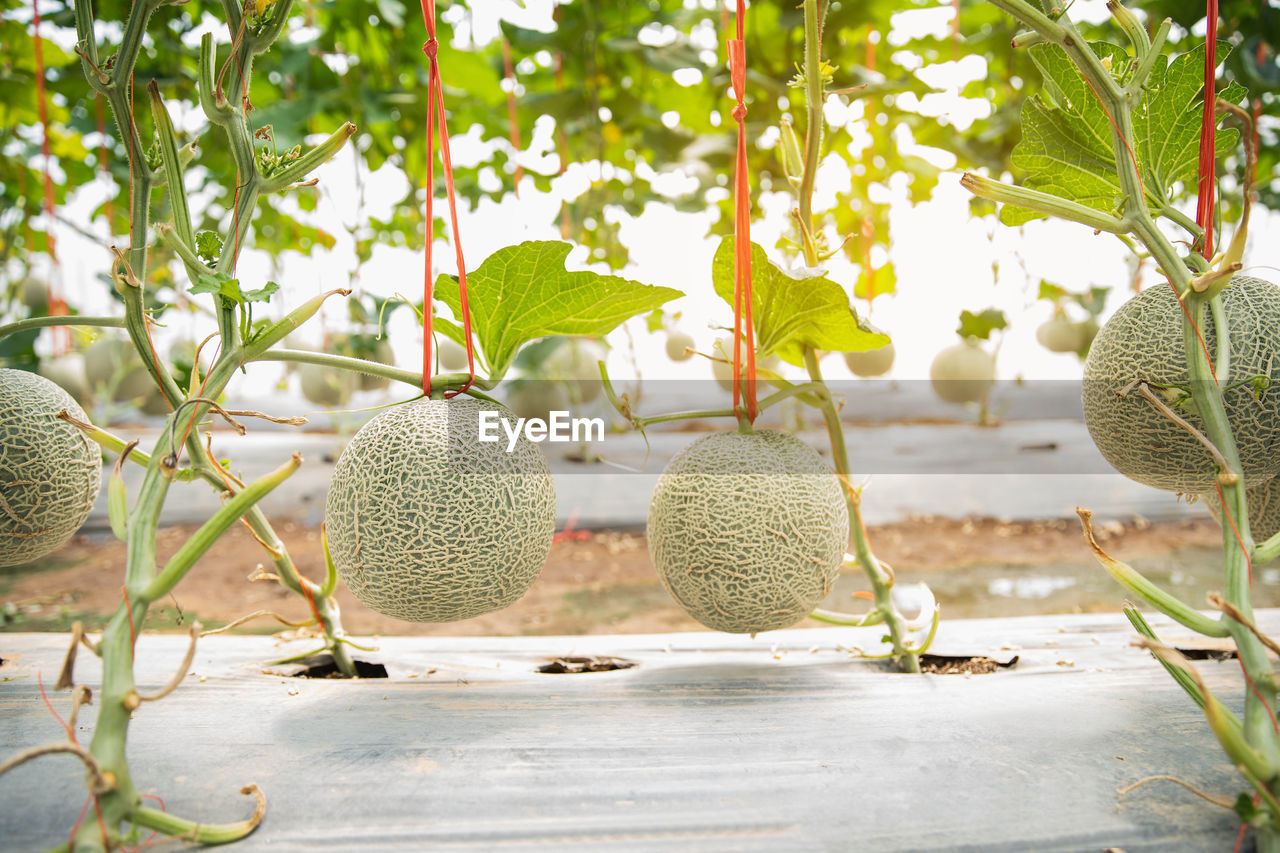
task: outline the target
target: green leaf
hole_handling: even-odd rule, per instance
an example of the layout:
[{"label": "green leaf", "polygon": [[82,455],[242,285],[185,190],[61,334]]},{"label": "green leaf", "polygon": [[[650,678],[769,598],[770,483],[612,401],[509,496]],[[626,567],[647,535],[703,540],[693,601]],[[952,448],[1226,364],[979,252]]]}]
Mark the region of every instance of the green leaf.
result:
[{"label": "green leaf", "polygon": [[[1106,212],[1120,212],[1124,203],[1115,165],[1112,120],[1080,72],[1062,49],[1052,45],[1034,45],[1029,52],[1044,79],[1044,90],[1024,103],[1021,120],[1024,137],[1013,150],[1012,163],[1028,172],[1023,185]],[[1192,183],[1198,171],[1198,146],[1203,83],[1204,45],[1200,45],[1168,62],[1159,58],[1148,79],[1141,102],[1132,113],[1133,148],[1149,206],[1159,209],[1169,201],[1177,183]],[[1116,45],[1100,42],[1089,45],[1117,73],[1120,84],[1132,63],[1126,51]],[[1041,215],[1005,204],[999,217],[1006,225],[1020,225]],[[1238,131],[1221,127],[1215,140],[1219,158],[1237,146]],[[1219,95],[1234,102],[1243,98],[1244,89],[1232,83]],[[1219,58],[1225,59],[1231,48],[1227,42],[1218,42]]]},{"label": "green leaf", "polygon": [[[852,307],[843,288],[824,276],[794,277],[784,272],[772,263],[759,245],[752,243],[752,304],[757,353],[762,356],[775,353],[791,364],[802,365],[805,346],[830,351],[855,352],[880,348],[890,342],[888,337],[860,319]],[[716,293],[732,307],[734,287],[734,237],[724,237],[713,259],[712,277]]]},{"label": "green leaf", "polygon": [[664,329],[665,321],[665,315],[661,308],[655,309],[646,316],[646,330],[652,334],[660,332]]},{"label": "green leaf", "polygon": [[279,290],[279,285],[274,282],[268,282],[262,287],[257,289],[242,291],[243,300],[246,302],[269,302],[271,296]]},{"label": "green leaf", "polygon": [[1056,303],[1068,296],[1069,292],[1062,287],[1043,279],[1039,284],[1038,299],[1047,300]]},{"label": "green leaf", "polygon": [[896,292],[896,274],[892,263],[887,263],[881,266],[862,270],[857,281],[854,286],[854,293],[855,297],[871,301],[878,296]]},{"label": "green leaf", "polygon": [[221,235],[209,230],[197,232],[195,249],[197,256],[208,264],[214,264],[222,251],[223,241]]},{"label": "green leaf", "polygon": [[274,282],[268,282],[261,288],[242,292],[239,281],[222,272],[215,272],[211,274],[201,275],[189,291],[194,294],[212,293],[229,303],[241,305],[252,302],[269,302],[270,298],[280,287]]},{"label": "green leaf", "polygon": [[966,310],[961,312],[957,333],[964,338],[976,338],[987,340],[993,331],[1007,328],[1008,323],[1003,312],[993,307],[976,314]]},{"label": "green leaf", "polygon": [[[564,262],[572,247],[568,242],[531,241],[497,250],[467,277],[473,332],[491,370],[491,379],[498,379],[509,369],[518,349],[529,341],[553,335],[602,337],[633,315],[648,312],[683,294],[679,291],[586,271],[566,271]],[[443,274],[436,281],[436,296],[451,309],[455,318],[462,317],[458,280]],[[455,339],[462,342],[460,331]]]},{"label": "green leaf", "polygon": [[195,283],[190,287],[190,294],[202,294],[207,293],[214,294],[237,303],[243,301],[243,297],[240,291],[239,284],[237,280],[222,272],[215,272],[211,274],[200,275]]}]

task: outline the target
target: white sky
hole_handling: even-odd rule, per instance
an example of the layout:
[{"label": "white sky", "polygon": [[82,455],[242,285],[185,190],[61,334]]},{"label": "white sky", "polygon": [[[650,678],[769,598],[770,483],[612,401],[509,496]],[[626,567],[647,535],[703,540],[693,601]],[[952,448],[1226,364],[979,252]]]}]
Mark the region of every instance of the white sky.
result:
[{"label": "white sky", "polygon": [[[893,336],[898,356],[891,377],[925,379],[934,353],[952,344],[959,311],[1002,308],[1012,324],[1004,338],[998,364],[1000,377],[1067,378],[1080,375],[1075,356],[1050,354],[1035,343],[1035,328],[1052,314],[1049,303],[1035,300],[1041,277],[1078,292],[1092,286],[1113,287],[1108,313],[1123,300],[1130,278],[1126,250],[1116,239],[1070,223],[1034,223],[1018,230],[970,217],[953,158],[943,152],[916,150],[946,170],[931,202],[911,207],[899,180],[891,180],[892,259],[897,271],[899,293],[877,299],[871,320]],[[348,285],[356,259],[345,228],[359,216],[385,218],[406,187],[404,175],[388,167],[368,177],[362,211],[354,183],[350,150],[315,173],[320,180],[316,224],[337,236],[334,250],[316,250],[309,258],[290,252],[278,258],[278,268],[261,252],[247,250],[238,269],[246,283],[270,279],[283,285],[272,311],[279,314],[319,291]],[[689,295],[665,307],[684,314],[679,326],[706,352],[719,333],[708,327],[732,323],[727,306],[713,294],[709,272],[716,241],[705,236],[713,213],[686,214],[652,204],[640,218],[619,214],[622,241],[631,248],[632,264],[620,274],[643,282],[674,287]],[[462,212],[461,233],[468,266],[474,268],[493,250],[526,239],[560,239],[556,222],[560,199],[579,194],[593,177],[580,165],[555,181],[551,193],[538,193],[527,178],[518,199],[482,203],[474,213]],[[113,309],[104,287],[94,276],[108,267],[107,252],[62,226],[57,233],[62,261],[61,284],[87,314]],[[958,97],[959,86],[986,73],[982,59],[974,57],[925,70],[927,81],[951,92],[927,97],[921,107],[964,127],[987,108],[985,103]],[[381,247],[361,272],[360,285],[383,297],[400,292],[422,298],[421,253]],[[645,377],[702,377],[710,368],[701,358],[675,365],[663,354],[664,336],[646,334],[642,319],[629,323],[640,367]],[[1246,263],[1274,281],[1280,261],[1280,215],[1256,209]],[[527,2],[523,8],[510,0],[475,1],[478,39],[492,38],[497,14],[537,28],[550,22],[547,2]],[[765,219],[753,224],[753,240],[771,248],[785,226],[790,197],[772,193],[761,198]],[[409,367],[420,361],[421,332],[403,309],[390,329],[399,364]],[[555,163],[550,123],[523,130],[530,150],[523,157],[527,166],[548,172]],[[949,33],[949,5],[894,16],[900,31]],[[204,337],[211,329],[211,318],[168,313],[165,337]],[[63,213],[86,226],[88,214],[104,195],[103,184],[88,186]],[[452,127],[456,162],[473,161],[480,147],[473,129]],[[632,375],[624,330],[612,334],[611,371],[620,376]],[[834,198],[843,165],[820,172],[817,207]],[[280,377],[277,365],[263,365],[251,371],[249,391],[267,389]],[[1101,0],[1080,0],[1072,6],[1073,16],[1096,20],[1107,15]],[[830,276],[850,289],[856,277],[839,256],[830,265]],[[193,131],[203,124],[198,108],[176,108],[175,121]],[[862,110],[833,104],[826,110],[829,121],[856,122]],[[435,247],[439,271],[453,272],[453,250],[443,241]],[[326,314],[326,326],[339,331],[347,312],[335,299]],[[847,377],[843,363],[833,357],[824,368],[830,377]],[[299,337],[318,344],[322,331],[315,322]],[[1158,280],[1153,267],[1147,265],[1145,284]],[[586,253],[579,249],[570,258],[580,266]],[[909,134],[900,135],[900,145],[911,150]],[[999,281],[993,279],[993,263],[999,263]],[[441,198],[436,215],[448,214]],[[679,174],[662,179],[679,185]]]}]

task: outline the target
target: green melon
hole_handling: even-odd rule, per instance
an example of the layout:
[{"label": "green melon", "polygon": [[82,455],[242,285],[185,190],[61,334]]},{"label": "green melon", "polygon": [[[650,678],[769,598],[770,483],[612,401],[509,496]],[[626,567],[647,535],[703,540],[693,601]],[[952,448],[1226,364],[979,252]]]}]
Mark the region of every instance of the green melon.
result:
[{"label": "green melon", "polygon": [[[389,365],[395,365],[394,352],[387,340],[381,339],[375,343],[373,352],[364,357],[380,364]],[[370,391],[384,389],[390,385],[390,380],[386,378],[369,374],[357,374],[357,387],[362,391]]]},{"label": "green melon", "polygon": [[554,530],[555,492],[547,461],[539,448],[522,437],[508,454],[505,433],[498,443],[479,442],[479,413],[494,410],[503,418],[515,418],[506,408],[464,396],[449,401],[422,399],[388,409],[366,424],[351,440],[336,464],[326,502],[326,523],[329,548],[340,577],[359,601],[377,612],[413,622],[445,622],[469,618],[510,605],[529,588],[547,559]]},{"label": "green melon", "polygon": [[1060,313],[1039,326],[1036,331],[1036,337],[1041,346],[1053,353],[1077,353],[1087,344],[1088,329],[1085,323],[1077,323]]},{"label": "green melon", "polygon": [[569,411],[571,406],[568,390],[561,381],[529,379],[515,382],[506,397],[507,407],[520,418],[536,418],[549,421],[551,411]]},{"label": "green melon", "polygon": [[814,449],[787,433],[764,430],[749,434],[735,432],[713,433],[695,441],[672,459],[656,485],[649,508],[647,534],[650,556],[670,594],[687,613],[709,628],[732,633],[751,633],[787,627],[801,620],[828,595],[838,575],[848,543],[849,517],[839,482]]},{"label": "green melon", "polygon": [[302,363],[298,370],[300,389],[304,398],[313,404],[327,408],[339,408],[349,401],[356,384],[353,374],[347,371],[316,364]]},{"label": "green melon", "polygon": [[[728,362],[733,346],[733,340],[731,336],[719,338],[717,347],[712,354],[718,359],[725,359],[724,361],[716,360],[711,362],[713,376],[722,389],[729,392],[733,391],[731,378],[733,371],[732,365]],[[762,358],[757,352],[756,362],[757,376],[761,370],[776,371],[780,364],[780,359],[775,353]],[[743,346],[742,369],[745,374],[746,368],[745,344]]]},{"label": "green melon", "polygon": [[147,396],[155,388],[154,383],[129,339],[117,337],[105,337],[93,342],[84,351],[85,374],[91,388],[96,391],[104,389],[110,391],[112,402],[126,402]]},{"label": "green melon", "polygon": [[930,379],[935,393],[946,402],[960,404],[981,401],[995,382],[995,358],[976,341],[967,341],[947,348],[938,353],[930,367]]},{"label": "green melon", "polygon": [[76,427],[56,417],[64,409],[77,420],[88,421],[86,414],[68,393],[51,381],[33,373],[0,368],[0,566],[21,565],[39,559],[65,544],[85,521],[96,500],[100,484],[101,456],[98,450]]},{"label": "green melon", "polygon": [[[1246,495],[1251,535],[1256,543],[1260,543],[1280,532],[1280,478],[1276,478],[1246,490]],[[1218,522],[1222,523],[1221,506],[1217,491],[1200,495],[1200,500]]]},{"label": "green melon", "polygon": [[882,376],[888,372],[894,363],[896,353],[892,342],[876,349],[857,352],[846,352],[842,355],[847,366],[854,375],[866,378]]},{"label": "green melon", "polygon": [[[1158,385],[1189,385],[1189,376],[1181,329],[1183,312],[1171,288],[1165,284],[1148,287],[1125,303],[1099,331],[1084,366],[1083,405],[1085,421],[1094,443],[1109,463],[1125,476],[1155,488],[1184,493],[1202,493],[1214,490],[1216,465],[1198,440],[1169,420],[1147,400],[1136,394],[1117,398],[1117,393],[1139,379]],[[1256,376],[1269,376],[1272,384],[1256,400],[1248,383],[1226,390],[1223,397],[1248,486],[1262,483],[1280,474],[1280,384],[1280,288],[1259,279],[1236,275],[1221,297],[1230,333],[1232,383]],[[1217,338],[1210,313],[1206,311],[1202,334],[1211,356],[1216,358]],[[1203,432],[1203,421],[1189,404],[1176,411]]]},{"label": "green melon", "polygon": [[92,397],[86,378],[86,371],[83,356],[74,352],[41,360],[38,369],[40,375],[52,381],[70,394],[82,407],[90,404]]},{"label": "green melon", "polygon": [[19,286],[18,297],[22,304],[33,311],[43,313],[48,311],[49,305],[49,289],[47,283],[37,278],[27,277]]},{"label": "green melon", "polygon": [[666,354],[671,361],[681,362],[686,361],[692,357],[691,349],[696,345],[692,336],[682,332],[673,332],[668,335],[665,345]]},{"label": "green melon", "polygon": [[578,403],[589,403],[600,396],[603,389],[598,362],[606,360],[606,351],[597,341],[587,338],[570,338],[548,355],[539,372],[547,377],[564,381],[568,385],[571,398]]},{"label": "green melon", "polygon": [[464,347],[450,339],[441,337],[437,348],[438,356],[438,368],[440,372],[465,372],[468,368],[467,354]]}]

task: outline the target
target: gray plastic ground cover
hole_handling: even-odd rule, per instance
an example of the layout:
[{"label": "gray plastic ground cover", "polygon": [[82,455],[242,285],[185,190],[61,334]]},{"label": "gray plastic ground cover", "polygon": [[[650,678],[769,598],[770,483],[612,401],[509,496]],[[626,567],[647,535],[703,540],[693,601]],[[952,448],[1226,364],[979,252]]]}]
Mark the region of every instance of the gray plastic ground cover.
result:
[{"label": "gray plastic ground cover", "polygon": [[[391,678],[357,683],[294,679],[264,670],[263,661],[303,649],[265,637],[219,636],[203,640],[184,686],[162,702],[142,706],[131,729],[130,758],[140,790],[163,795],[170,810],[201,821],[240,820],[251,808],[237,788],[256,781],[269,797],[267,820],[238,850],[524,849],[614,851],[962,850],[1049,851],[1230,850],[1238,825],[1236,817],[1162,781],[1120,799],[1117,789],[1151,774],[1174,774],[1213,793],[1233,795],[1243,788],[1195,707],[1146,653],[1132,647],[1128,624],[1116,614],[943,622],[937,652],[1021,658],[1016,668],[982,676],[902,676],[850,658],[844,647],[873,642],[874,632],[848,629],[791,630],[747,638],[712,633],[548,638],[381,638],[375,659],[387,665]],[[61,841],[84,797],[79,766],[66,756],[43,759],[0,778],[0,835],[5,850],[39,850]],[[0,741],[6,752],[56,739],[61,732],[40,701],[35,676],[56,680],[67,636],[26,634],[0,638]],[[144,634],[139,642],[138,680],[141,690],[163,685],[182,656],[185,637]],[[632,670],[574,675],[536,673],[537,666],[564,655],[611,655],[639,662]],[[1237,708],[1244,685],[1236,662],[1203,661],[1197,665],[1212,688]],[[78,679],[96,687],[98,663],[81,652]],[[1167,642],[1188,641],[1187,632],[1153,618]],[[1280,627],[1280,611],[1264,611],[1259,619],[1270,631]],[[80,735],[87,738],[94,709],[85,709]]]}]

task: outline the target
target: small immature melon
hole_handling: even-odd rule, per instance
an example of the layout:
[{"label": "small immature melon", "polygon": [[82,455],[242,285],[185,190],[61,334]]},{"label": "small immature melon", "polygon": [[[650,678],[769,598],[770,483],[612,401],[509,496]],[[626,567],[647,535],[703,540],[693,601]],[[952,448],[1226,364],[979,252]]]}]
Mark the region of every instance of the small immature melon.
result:
[{"label": "small immature melon", "polygon": [[106,337],[93,342],[84,351],[85,374],[91,388],[95,390],[109,389],[112,402],[124,402],[139,399],[149,394],[155,385],[128,338]]},{"label": "small immature melon", "polygon": [[503,406],[463,396],[450,400],[421,399],[386,410],[367,423],[351,440],[336,463],[326,503],[326,527],[330,552],[340,577],[358,600],[375,611],[412,622],[444,622],[465,619],[505,607],[520,597],[536,579],[549,553],[554,530],[555,492],[548,465],[540,449],[522,436],[510,454],[501,425],[499,443],[479,441],[480,413],[490,411],[514,422],[514,415]]},{"label": "small immature melon", "polygon": [[[726,359],[725,361],[717,360],[711,362],[712,370],[717,383],[726,391],[732,392],[732,366],[728,361],[733,350],[733,340],[731,336],[726,336],[718,339],[718,347],[711,353],[718,359]],[[761,370],[768,370],[773,371],[778,368],[780,360],[776,353],[762,358],[757,352],[756,362],[757,374]],[[745,374],[746,369],[745,344],[743,345],[742,368]]]},{"label": "small immature melon", "polygon": [[551,378],[563,380],[568,384],[571,397],[580,403],[589,403],[600,396],[603,389],[598,362],[606,360],[606,352],[598,342],[589,338],[570,338],[549,355],[542,366],[542,373]]},{"label": "small immature melon", "polygon": [[355,380],[350,372],[320,365],[303,363],[298,370],[301,392],[306,400],[316,405],[328,408],[336,408],[344,405],[348,402],[355,387]]},{"label": "small immature melon", "polygon": [[40,375],[52,381],[72,396],[82,407],[89,405],[92,398],[86,378],[86,371],[83,356],[75,352],[41,360],[37,371]]},{"label": "small immature melon", "polygon": [[1087,344],[1086,338],[1088,331],[1085,323],[1076,323],[1063,314],[1059,314],[1037,327],[1036,337],[1041,346],[1053,353],[1077,353]]},{"label": "small immature melon", "polygon": [[0,567],[20,565],[39,559],[66,543],[84,522],[94,504],[100,487],[101,454],[77,427],[56,417],[62,410],[84,422],[89,418],[65,390],[40,375],[12,369],[0,369]]},{"label": "small immature melon", "polygon": [[450,339],[441,337],[437,348],[439,371],[444,372],[465,372],[468,368],[468,363],[466,351],[464,347]]},{"label": "small immature melon", "polygon": [[25,307],[37,312],[46,312],[49,307],[49,291],[47,283],[37,278],[28,277],[20,284],[18,294],[19,300]]},{"label": "small immature melon", "polygon": [[843,353],[844,360],[851,372],[860,377],[869,378],[881,376],[887,373],[893,365],[896,353],[892,342],[877,349],[857,352],[847,352]]},{"label": "small immature melon", "polygon": [[995,382],[995,358],[975,341],[967,341],[947,348],[938,353],[930,366],[930,378],[935,393],[946,402],[960,404],[981,401]]},{"label": "small immature melon", "polygon": [[[1155,386],[1188,388],[1190,381],[1182,334],[1183,310],[1169,285],[1147,287],[1123,305],[1097,334],[1085,363],[1082,400],[1085,421],[1095,445],[1110,464],[1127,477],[1153,487],[1183,493],[1213,492],[1217,467],[1205,448],[1181,427],[1172,422],[1148,400],[1134,392],[1122,398],[1117,395],[1141,379]],[[1260,484],[1280,474],[1280,363],[1280,288],[1256,278],[1236,275],[1221,296],[1229,330],[1231,382],[1241,384],[1224,388],[1224,401],[1229,423],[1237,445],[1247,487]],[[1212,359],[1216,359],[1217,337],[1211,313],[1206,310],[1201,333]],[[1202,433],[1206,427],[1189,400],[1174,410]],[[1242,381],[1255,376],[1269,377],[1271,384],[1255,399],[1252,384]]]},{"label": "small immature melon", "polygon": [[[375,343],[373,352],[367,357],[371,360],[380,364],[389,365],[395,365],[394,352],[387,340],[381,339]],[[369,374],[357,374],[357,388],[362,391],[371,391],[384,389],[390,385],[390,380],[386,378]]]},{"label": "small immature melon", "polygon": [[813,449],[788,433],[764,430],[749,434],[734,432],[712,433],[692,443],[672,459],[656,485],[649,508],[647,534],[650,556],[670,594],[690,616],[712,629],[733,633],[751,633],[787,627],[804,618],[829,592],[840,570],[850,534],[847,507],[837,478]]},{"label": "small immature melon", "polygon": [[[1246,497],[1249,519],[1250,533],[1256,543],[1260,543],[1280,532],[1280,478],[1276,478],[1246,490]],[[1221,505],[1217,491],[1200,495],[1200,500],[1219,523],[1223,522]]]},{"label": "small immature melon", "polygon": [[695,346],[695,340],[685,332],[673,332],[668,335],[665,345],[667,357],[673,361],[680,362],[686,361],[692,357],[691,349]]},{"label": "small immature melon", "polygon": [[528,379],[515,383],[506,398],[508,408],[517,416],[523,418],[537,418],[548,422],[552,411],[570,411],[570,401],[568,391],[564,383],[552,380]]}]

